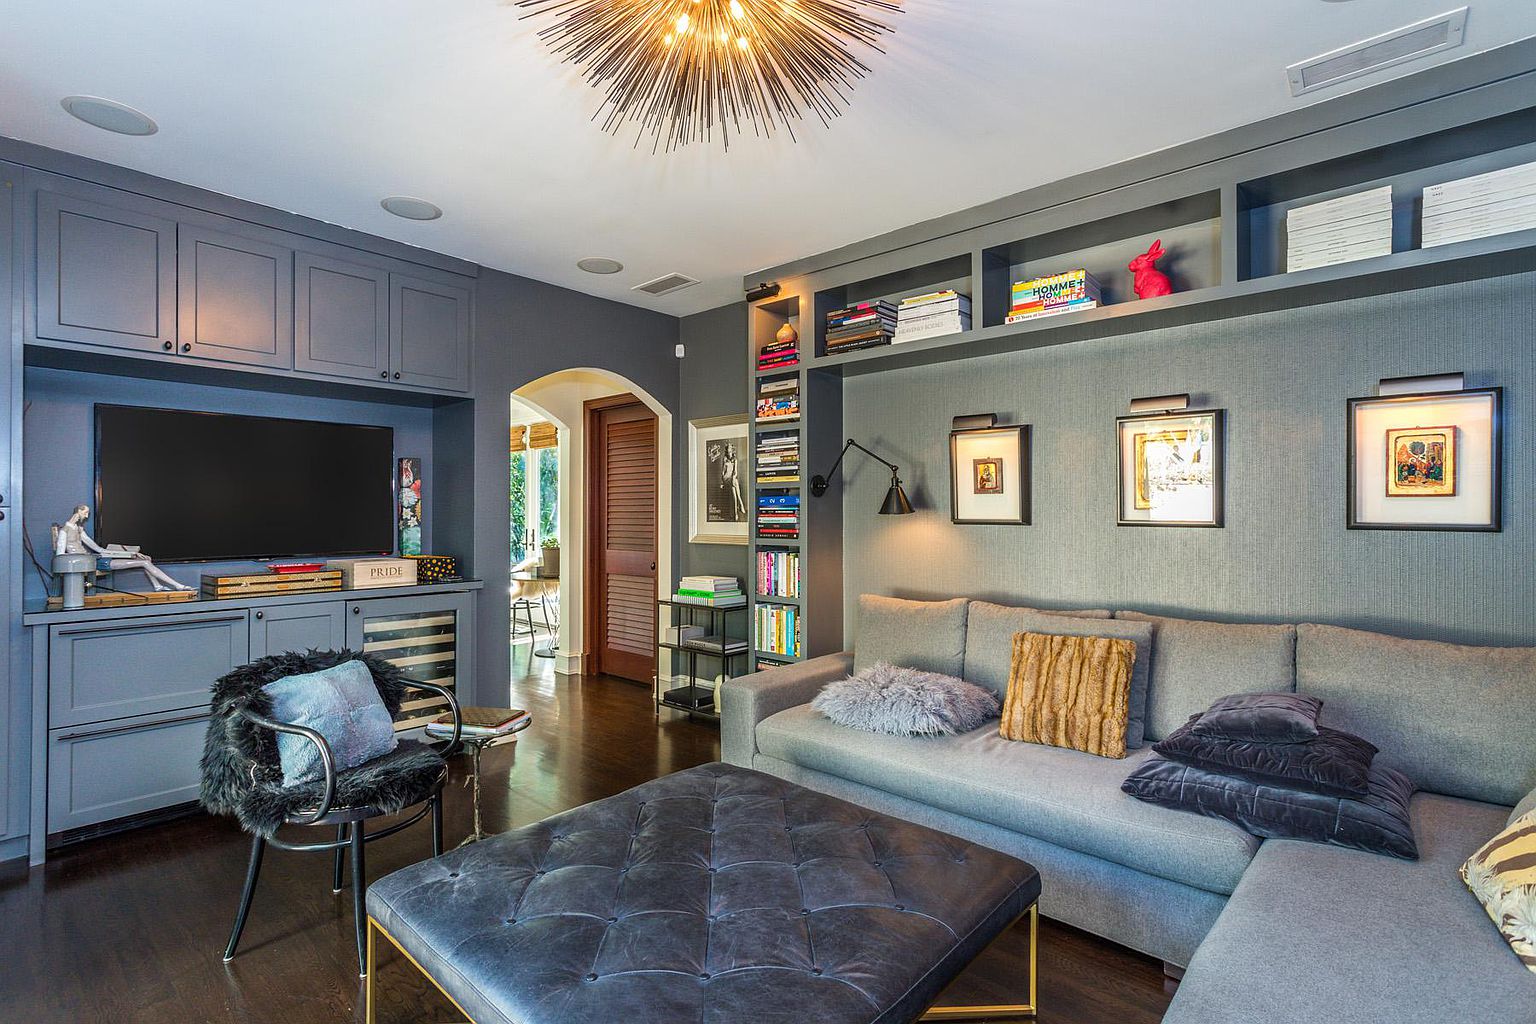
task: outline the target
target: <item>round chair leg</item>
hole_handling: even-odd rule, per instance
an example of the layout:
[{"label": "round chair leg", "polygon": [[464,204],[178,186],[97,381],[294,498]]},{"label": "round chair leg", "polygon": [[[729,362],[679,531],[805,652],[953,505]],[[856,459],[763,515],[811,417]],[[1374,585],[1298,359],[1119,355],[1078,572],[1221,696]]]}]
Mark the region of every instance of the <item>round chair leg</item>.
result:
[{"label": "round chair leg", "polygon": [[443,850],[443,807],[442,796],[440,792],[431,800],[432,834],[432,854],[434,858],[442,856]]},{"label": "round chair leg", "polygon": [[226,964],[234,958],[237,946],[248,916],[259,874],[266,844],[263,838],[258,835],[253,837],[248,869],[240,904],[223,959]]},{"label": "round chair leg", "polygon": [[352,824],[351,841],[351,854],[352,882],[357,950],[360,977],[367,977],[366,942],[365,878],[364,853],[365,834],[363,821],[359,821]]},{"label": "round chair leg", "polygon": [[333,894],[340,894],[343,889],[343,868],[346,852],[342,844],[346,843],[348,839],[347,824],[338,824],[336,840],[338,844],[333,855]]}]

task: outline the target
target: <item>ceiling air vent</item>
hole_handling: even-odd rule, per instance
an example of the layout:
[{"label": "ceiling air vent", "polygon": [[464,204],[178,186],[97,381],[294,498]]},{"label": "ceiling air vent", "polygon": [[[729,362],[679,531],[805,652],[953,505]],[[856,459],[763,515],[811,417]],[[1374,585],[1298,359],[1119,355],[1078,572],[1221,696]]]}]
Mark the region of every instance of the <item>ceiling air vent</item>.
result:
[{"label": "ceiling air vent", "polygon": [[634,286],[632,290],[644,292],[654,296],[665,295],[699,283],[697,279],[678,273],[671,273],[647,282]]},{"label": "ceiling air vent", "polygon": [[1465,21],[1468,7],[1459,8],[1294,64],[1286,68],[1292,95],[1298,95],[1438,52],[1459,46],[1463,42]]}]

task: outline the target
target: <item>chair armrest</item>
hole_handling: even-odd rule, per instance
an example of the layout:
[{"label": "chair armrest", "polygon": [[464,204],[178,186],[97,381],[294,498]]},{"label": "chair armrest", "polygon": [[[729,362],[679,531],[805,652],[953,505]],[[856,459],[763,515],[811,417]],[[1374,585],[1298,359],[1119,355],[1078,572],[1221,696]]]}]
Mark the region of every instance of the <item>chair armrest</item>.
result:
[{"label": "chair armrest", "polygon": [[462,729],[462,719],[460,706],[453,691],[439,684],[410,680],[408,685],[436,693],[444,698],[448,703],[453,719],[454,728],[451,736],[439,751],[443,757],[453,756],[460,748]]},{"label": "chair armrest", "polygon": [[298,825],[311,825],[323,820],[330,811],[334,799],[337,779],[334,758],[328,744],[323,735],[313,729],[272,720],[247,709],[241,712],[246,719],[257,725],[279,733],[300,736],[315,744],[320,756],[324,772],[324,785],[322,799],[316,811],[305,819],[292,821]]},{"label": "chair armrest", "polygon": [[771,715],[811,701],[827,683],[847,677],[852,672],[853,652],[840,652],[728,680],[722,686],[721,748],[723,761],[750,768],[757,749],[755,734],[756,726]]}]

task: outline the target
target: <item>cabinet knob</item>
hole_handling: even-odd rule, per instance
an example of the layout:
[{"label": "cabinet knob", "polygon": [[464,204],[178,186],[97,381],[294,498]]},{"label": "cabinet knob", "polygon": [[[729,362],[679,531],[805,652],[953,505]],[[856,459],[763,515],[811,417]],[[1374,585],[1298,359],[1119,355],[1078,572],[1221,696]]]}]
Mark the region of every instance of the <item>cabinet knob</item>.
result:
[{"label": "cabinet knob", "polygon": [[360,606],[353,606],[352,611],[353,615],[360,614]]},{"label": "cabinet knob", "polygon": [[173,350],[174,347],[173,342],[168,339],[164,341],[162,346],[164,350],[169,351]]},{"label": "cabinet knob", "polygon": [[401,379],[401,373],[397,371],[393,374],[393,378],[397,380]]},{"label": "cabinet knob", "polygon": [[190,343],[183,343],[180,350],[184,353],[188,353],[191,351],[192,347]]},{"label": "cabinet knob", "polygon": [[255,612],[255,618],[259,620],[264,619],[264,612],[259,610]]},{"label": "cabinet knob", "polygon": [[3,510],[0,510],[0,521],[4,521],[5,517],[5,514]]},{"label": "cabinet knob", "polygon": [[381,379],[387,379],[389,375],[388,371],[381,371],[380,374]]}]

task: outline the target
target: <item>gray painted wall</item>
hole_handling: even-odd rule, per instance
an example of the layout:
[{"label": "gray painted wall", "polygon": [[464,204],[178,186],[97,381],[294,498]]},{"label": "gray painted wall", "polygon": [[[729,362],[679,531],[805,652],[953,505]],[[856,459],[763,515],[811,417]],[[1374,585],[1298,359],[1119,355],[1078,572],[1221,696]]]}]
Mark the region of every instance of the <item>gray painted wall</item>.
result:
[{"label": "gray painted wall", "polygon": [[[844,505],[846,632],[853,638],[857,595],[864,591],[914,597],[967,596],[1050,606],[1112,606],[1234,620],[1313,620],[1438,639],[1487,644],[1536,644],[1536,470],[1530,454],[1536,444],[1536,274],[1529,273],[1017,353],[853,378],[844,383],[844,422],[847,432],[899,464],[919,514],[905,519],[875,516],[887,481],[868,460],[851,465]],[[1345,530],[1345,401],[1373,393],[1380,377],[1465,370],[1469,385],[1505,387],[1504,530],[1500,533],[1377,532]],[[1120,528],[1115,525],[1115,419],[1134,397],[1188,391],[1196,405],[1227,409],[1226,527],[1222,529]],[[1033,424],[1034,526],[961,526],[950,523],[947,433],[952,415],[996,411],[1002,421]]]},{"label": "gray painted wall", "polygon": [[741,302],[685,317],[679,321],[679,339],[685,347],[686,356],[679,364],[679,399],[674,447],[677,508],[675,518],[678,573],[742,576],[748,571],[746,546],[688,543],[688,517],[692,499],[687,491],[688,471],[688,421],[748,412],[747,305]]}]

